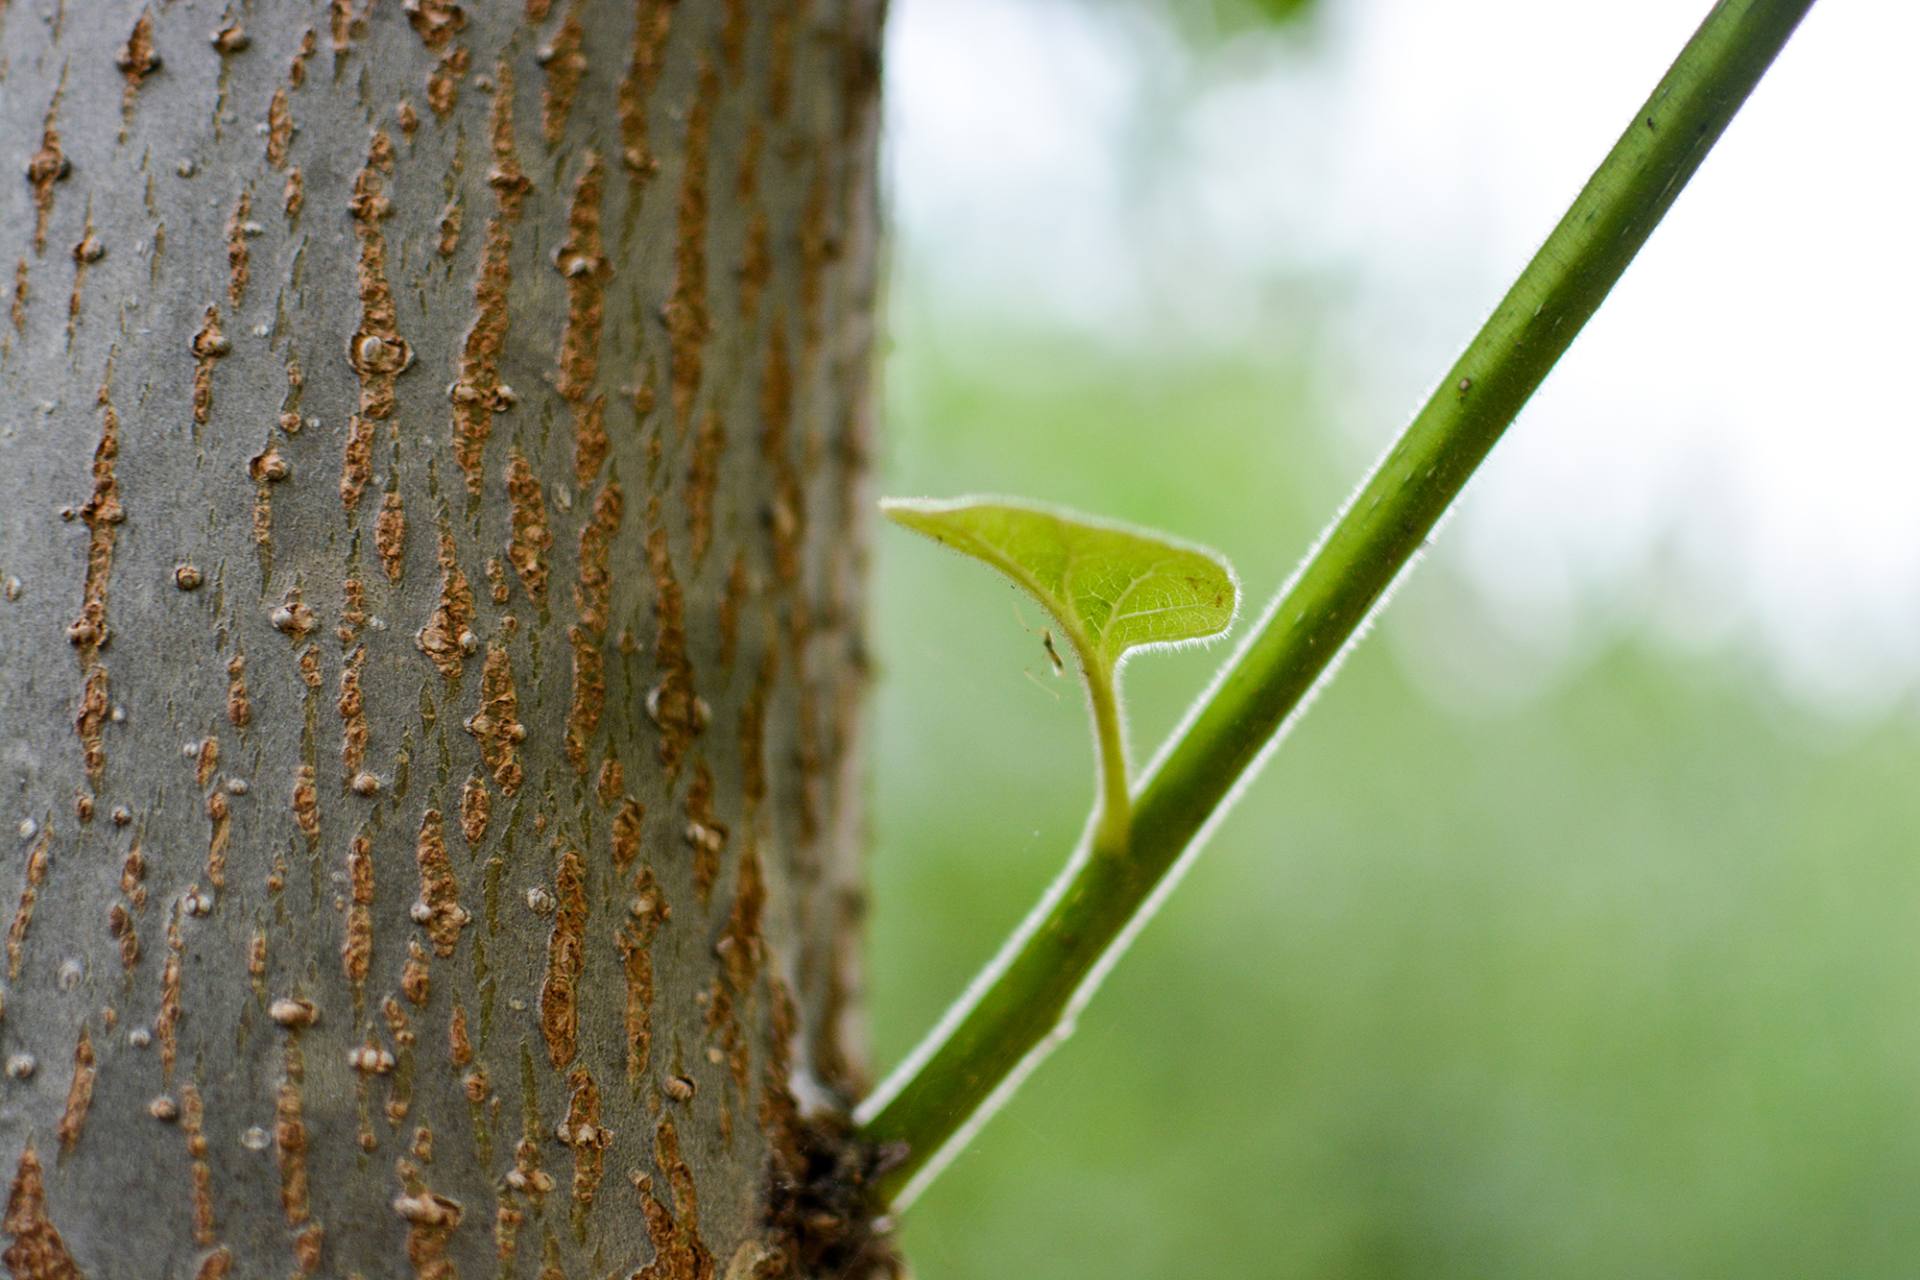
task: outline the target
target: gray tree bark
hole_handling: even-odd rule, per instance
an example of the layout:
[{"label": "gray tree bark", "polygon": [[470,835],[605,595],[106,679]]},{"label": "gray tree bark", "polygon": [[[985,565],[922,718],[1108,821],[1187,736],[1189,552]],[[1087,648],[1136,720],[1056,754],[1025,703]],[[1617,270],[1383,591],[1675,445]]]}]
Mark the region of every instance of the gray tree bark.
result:
[{"label": "gray tree bark", "polygon": [[859,626],[874,267],[878,0],[226,0],[0,0],[0,721],[0,919],[6,915],[0,1128],[6,1266],[14,1277],[751,1277],[823,1270],[792,1224],[831,1212],[793,1199],[821,1149],[799,1117],[857,1087],[848,1030],[860,886],[853,748],[862,669]]}]

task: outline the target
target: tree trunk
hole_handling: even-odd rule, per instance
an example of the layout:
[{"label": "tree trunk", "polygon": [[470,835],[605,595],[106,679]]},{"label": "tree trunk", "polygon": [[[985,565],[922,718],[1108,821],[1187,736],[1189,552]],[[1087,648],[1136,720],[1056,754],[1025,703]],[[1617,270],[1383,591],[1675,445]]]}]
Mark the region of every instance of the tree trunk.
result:
[{"label": "tree trunk", "polygon": [[331,0],[17,0],[0,4],[0,457],[0,915],[9,909],[0,1036],[0,1179],[9,1180],[4,1261],[14,1277],[743,1277],[822,1272],[791,1203],[811,1148],[801,1110],[830,1109],[857,1084],[845,1033],[860,893],[853,741],[863,672],[859,636],[874,270],[878,0]]}]

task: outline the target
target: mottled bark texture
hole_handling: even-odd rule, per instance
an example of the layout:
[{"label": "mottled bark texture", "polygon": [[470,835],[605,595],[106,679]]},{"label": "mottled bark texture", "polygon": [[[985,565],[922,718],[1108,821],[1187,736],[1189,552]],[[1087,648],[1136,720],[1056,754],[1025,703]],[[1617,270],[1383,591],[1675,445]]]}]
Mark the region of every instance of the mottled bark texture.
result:
[{"label": "mottled bark texture", "polygon": [[5,925],[0,1141],[6,1266],[14,1277],[748,1277],[803,1270],[768,1211],[797,1160],[797,1113],[854,1087],[842,1033],[859,890],[850,750],[861,680],[858,625],[872,305],[878,0],[261,0],[0,0],[0,909]]}]

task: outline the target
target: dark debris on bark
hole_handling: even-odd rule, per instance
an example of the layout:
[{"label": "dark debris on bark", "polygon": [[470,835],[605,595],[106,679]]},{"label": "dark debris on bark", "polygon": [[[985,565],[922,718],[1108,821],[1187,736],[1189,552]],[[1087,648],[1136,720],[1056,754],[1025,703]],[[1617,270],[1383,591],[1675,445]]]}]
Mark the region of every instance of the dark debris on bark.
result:
[{"label": "dark debris on bark", "polygon": [[874,1182],[900,1158],[889,1148],[877,1147],[860,1139],[844,1116],[828,1115],[807,1120],[798,1133],[798,1168],[789,1176],[776,1178],[772,1200],[773,1225],[788,1246],[792,1275],[813,1280],[904,1280],[909,1274],[891,1239],[892,1220],[874,1197]]}]

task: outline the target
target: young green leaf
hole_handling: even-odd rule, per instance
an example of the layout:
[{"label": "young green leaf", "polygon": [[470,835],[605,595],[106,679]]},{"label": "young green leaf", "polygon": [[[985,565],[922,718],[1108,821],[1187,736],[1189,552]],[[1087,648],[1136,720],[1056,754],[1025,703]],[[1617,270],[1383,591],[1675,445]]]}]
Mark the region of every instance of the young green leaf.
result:
[{"label": "young green leaf", "polygon": [[1182,643],[1220,635],[1230,626],[1237,606],[1238,586],[1230,566],[1214,553],[1152,533],[1125,528],[1077,514],[997,498],[965,498],[947,501],[884,499],[881,510],[894,521],[994,567],[1025,589],[1050,613],[1087,667],[1111,673],[1130,649]]},{"label": "young green leaf", "polygon": [[1100,796],[1094,831],[1094,849],[1113,858],[1126,856],[1132,809],[1116,675],[1129,650],[1191,642],[1222,634],[1230,625],[1237,605],[1237,582],[1225,561],[1213,553],[1148,532],[1138,531],[1067,512],[996,498],[882,501],[882,511],[895,522],[995,567],[1034,597],[1053,618],[1077,656],[1086,683],[1094,724]]}]

